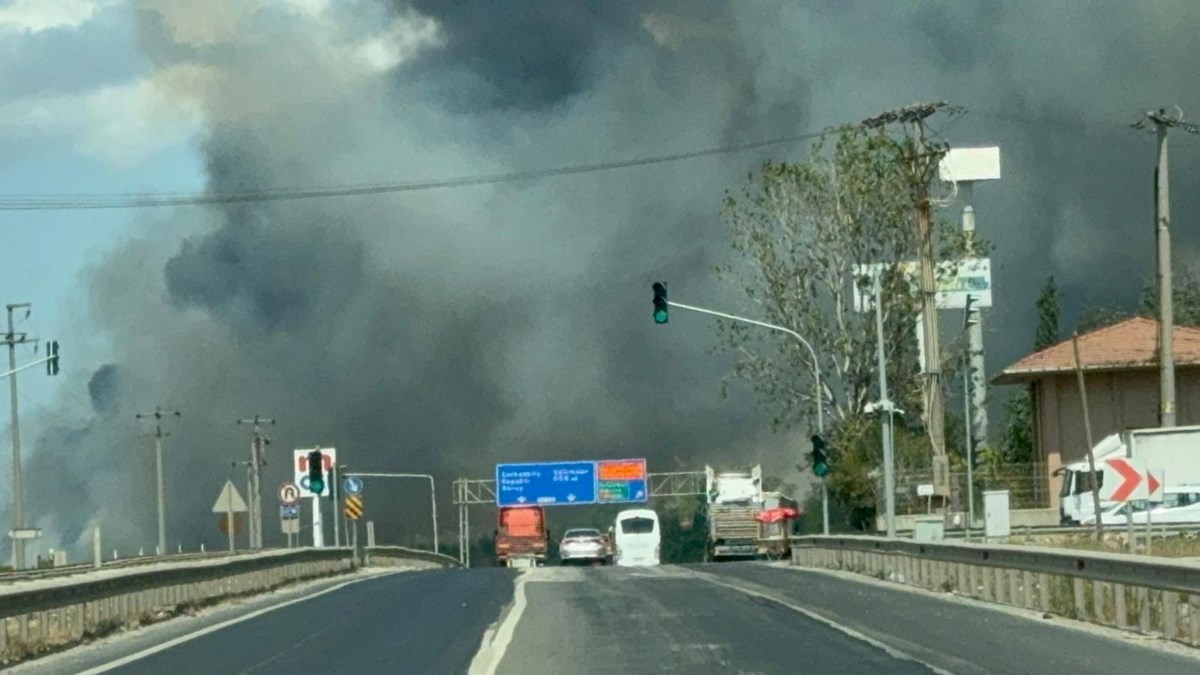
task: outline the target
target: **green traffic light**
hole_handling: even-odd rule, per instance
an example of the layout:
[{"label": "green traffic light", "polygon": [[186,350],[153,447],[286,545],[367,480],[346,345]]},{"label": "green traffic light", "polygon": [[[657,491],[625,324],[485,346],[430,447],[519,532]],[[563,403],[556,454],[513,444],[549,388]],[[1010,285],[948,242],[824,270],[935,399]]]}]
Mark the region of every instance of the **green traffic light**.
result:
[{"label": "green traffic light", "polygon": [[828,472],[828,465],[824,463],[818,463],[813,465],[813,471],[816,476],[820,477],[824,477]]},{"label": "green traffic light", "polygon": [[668,322],[668,309],[669,305],[667,297],[667,289],[665,283],[659,282],[655,282],[652,287],[654,293],[654,297],[653,301],[654,309],[653,317],[656,324],[664,324]]},{"label": "green traffic light", "polygon": [[322,494],[324,490],[324,481],[321,479],[310,479],[309,484],[309,489],[313,492],[317,494]]}]

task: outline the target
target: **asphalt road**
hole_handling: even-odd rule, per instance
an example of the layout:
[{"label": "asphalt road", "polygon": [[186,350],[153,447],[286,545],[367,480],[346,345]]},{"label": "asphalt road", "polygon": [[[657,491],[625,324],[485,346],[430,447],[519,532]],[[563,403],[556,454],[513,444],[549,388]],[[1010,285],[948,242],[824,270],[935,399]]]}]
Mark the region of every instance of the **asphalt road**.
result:
[{"label": "asphalt road", "polygon": [[204,672],[230,674],[356,673],[465,673],[489,626],[495,622],[512,597],[514,572],[502,569],[449,570],[399,573],[362,581],[311,599],[288,605],[140,658],[108,672],[124,675]]},{"label": "asphalt road", "polygon": [[750,563],[642,568],[549,567],[525,571],[490,569],[407,572],[354,581],[332,579],[281,596],[252,599],[200,617],[175,619],[96,646],[83,647],[27,664],[21,672],[210,673],[466,673],[489,627],[498,629],[479,663],[492,664],[500,675],[620,673],[1054,673],[1200,673],[1199,651],[1145,648],[1145,640],[1128,635],[1119,638],[1054,619],[911,591],[871,580]]},{"label": "asphalt road", "polygon": [[531,673],[931,673],[1200,673],[1200,660],[1082,631],[1046,620],[840,577],[755,564],[724,564],[646,569],[540,569],[525,576],[521,582],[527,602],[497,672],[503,675],[527,675]]}]

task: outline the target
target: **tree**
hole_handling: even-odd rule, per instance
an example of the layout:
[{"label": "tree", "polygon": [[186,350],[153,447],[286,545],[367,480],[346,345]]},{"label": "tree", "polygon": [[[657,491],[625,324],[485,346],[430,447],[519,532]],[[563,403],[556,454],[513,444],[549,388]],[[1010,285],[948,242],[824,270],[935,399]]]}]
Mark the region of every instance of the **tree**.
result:
[{"label": "tree", "polygon": [[[1200,278],[1194,268],[1175,275],[1172,281],[1172,301],[1174,322],[1177,326],[1200,327]],[[1157,287],[1153,284],[1148,284],[1143,287],[1139,300],[1137,314],[1148,318],[1157,319],[1158,311]]]},{"label": "tree", "polygon": [[1057,289],[1054,277],[1050,276],[1043,287],[1035,304],[1038,316],[1038,323],[1034,341],[1034,350],[1039,351],[1058,343],[1060,339],[1060,309],[1057,297]]},{"label": "tree", "polygon": [[1109,305],[1090,307],[1079,314],[1076,330],[1081,334],[1086,333],[1106,327],[1135,316],[1133,312]]},{"label": "tree", "polygon": [[[864,276],[868,265],[880,265],[889,383],[893,400],[914,419],[921,406],[914,317],[920,306],[915,285],[899,264],[917,259],[919,237],[912,219],[914,194],[909,145],[878,131],[847,126],[815,141],[808,161],[796,163],[765,163],[739,191],[727,191],[722,212],[731,229],[736,263],[719,270],[721,277],[739,288],[764,320],[796,330],[812,344],[824,377],[821,397],[832,432],[829,437],[835,470],[828,480],[833,498],[842,500],[846,511],[875,506],[868,473],[879,465],[879,445],[868,442],[879,421],[862,416],[876,386],[876,335],[874,314],[856,309],[856,297],[870,293],[870,281]],[[790,336],[736,323],[720,322],[721,345],[740,356],[730,377],[751,383],[776,430],[806,423],[811,429],[816,407],[813,380],[813,362],[807,350]],[[960,233],[941,222],[935,224],[942,260],[960,260],[966,247]],[[927,441],[921,459],[928,463]]]}]

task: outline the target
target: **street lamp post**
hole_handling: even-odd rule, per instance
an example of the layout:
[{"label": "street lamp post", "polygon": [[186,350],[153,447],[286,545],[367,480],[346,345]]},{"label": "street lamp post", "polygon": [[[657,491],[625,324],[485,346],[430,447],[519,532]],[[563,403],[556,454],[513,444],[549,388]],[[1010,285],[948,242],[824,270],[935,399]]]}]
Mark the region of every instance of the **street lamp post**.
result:
[{"label": "street lamp post", "polygon": [[[968,541],[970,538],[975,516],[974,505],[973,464],[974,442],[971,419],[971,402],[972,392],[971,388],[972,366],[970,359],[970,353],[972,341],[968,340],[966,344],[967,353],[964,358],[963,373],[963,388],[965,432],[964,436],[965,444],[968,512],[965,533]],[[974,296],[968,295],[966,299],[963,328],[965,335],[977,323],[972,317],[972,304]]]},{"label": "street lamp post", "polygon": [[[795,331],[788,328],[744,317],[729,314],[704,308],[668,301],[668,306],[710,315],[732,321],[744,323],[770,329],[790,335],[806,348],[812,359],[815,393],[817,434],[824,435],[823,394],[821,371],[816,353],[811,344]],[[829,535],[829,521],[828,492],[826,478],[821,476],[821,485],[823,534]]]}]

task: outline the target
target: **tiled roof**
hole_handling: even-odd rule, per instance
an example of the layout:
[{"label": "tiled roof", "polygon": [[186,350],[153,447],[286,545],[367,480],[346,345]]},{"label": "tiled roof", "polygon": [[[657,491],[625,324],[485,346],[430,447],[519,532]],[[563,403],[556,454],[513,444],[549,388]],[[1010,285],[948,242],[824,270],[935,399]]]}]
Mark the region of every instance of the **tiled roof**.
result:
[{"label": "tiled roof", "polygon": [[[1078,336],[1081,369],[1091,371],[1112,371],[1149,368],[1158,364],[1158,322],[1144,317],[1137,317]],[[1073,372],[1075,364],[1072,343],[1069,339],[1038,352],[1028,355],[1006,369],[993,379],[994,384],[1014,384],[1029,381],[1046,374]],[[1173,333],[1174,361],[1176,365],[1200,365],[1200,329],[1175,326]]]}]

